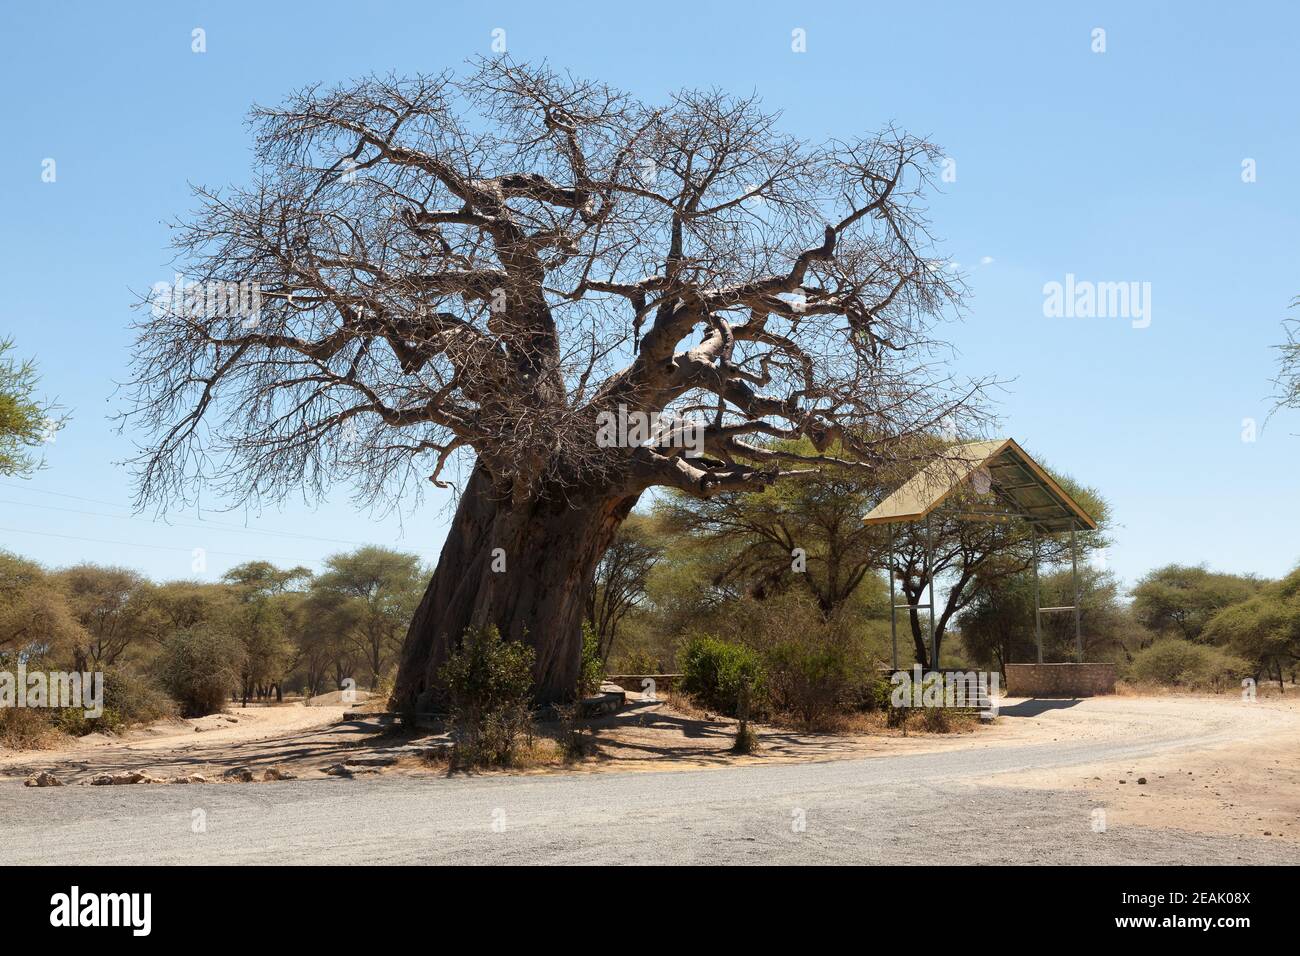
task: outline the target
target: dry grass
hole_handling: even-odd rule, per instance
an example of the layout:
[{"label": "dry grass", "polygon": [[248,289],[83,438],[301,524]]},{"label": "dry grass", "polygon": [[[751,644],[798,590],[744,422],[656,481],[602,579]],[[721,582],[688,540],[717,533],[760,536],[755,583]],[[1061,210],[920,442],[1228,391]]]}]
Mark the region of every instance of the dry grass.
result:
[{"label": "dry grass", "polygon": [[49,716],[49,712],[23,707],[7,707],[0,710],[0,747],[15,751],[59,748],[70,743],[73,739],[54,725]]},{"label": "dry grass", "polygon": [[[1242,692],[1240,688],[1234,687],[1217,692],[1211,690],[1141,681],[1129,680],[1120,680],[1116,682],[1115,695],[1127,697],[1163,697],[1184,696],[1211,697],[1225,699],[1240,699]],[[1285,689],[1280,688],[1276,681],[1262,682],[1257,686],[1256,695],[1258,699],[1281,699],[1285,700],[1300,698],[1300,688],[1292,687]]]},{"label": "dry grass", "polygon": [[[971,733],[981,722],[976,712],[964,709],[926,708],[911,717],[906,723],[906,728],[889,725],[887,711],[855,711],[830,714],[810,724],[793,715],[773,714],[761,723],[769,727],[806,733],[857,736],[865,735],[904,736],[914,733],[928,734]],[[686,695],[678,692],[667,692],[659,696],[674,712],[691,719],[734,722],[734,719],[721,716],[707,709],[701,708]]]},{"label": "dry grass", "polygon": [[572,758],[560,742],[548,736],[537,734],[530,739],[522,741],[514,750],[508,763],[504,765],[470,765],[459,763],[452,748],[440,748],[428,751],[415,760],[417,765],[424,769],[443,771],[447,773],[480,774],[484,773],[533,771],[558,768],[572,762]]}]

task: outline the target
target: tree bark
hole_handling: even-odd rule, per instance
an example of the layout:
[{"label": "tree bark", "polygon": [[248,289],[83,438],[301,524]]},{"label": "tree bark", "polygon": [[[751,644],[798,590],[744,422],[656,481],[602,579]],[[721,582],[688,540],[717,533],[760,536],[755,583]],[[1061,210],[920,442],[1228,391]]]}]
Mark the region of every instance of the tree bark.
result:
[{"label": "tree bark", "polygon": [[596,564],[638,496],[592,490],[511,506],[510,502],[498,500],[486,470],[477,464],[462,495],[433,576],[414,615],[404,643],[394,691],[394,705],[405,714],[438,709],[442,703],[437,674],[468,628],[495,625],[504,639],[523,641],[534,648],[535,699],[541,704],[571,699],[576,688],[581,650],[581,626]]}]

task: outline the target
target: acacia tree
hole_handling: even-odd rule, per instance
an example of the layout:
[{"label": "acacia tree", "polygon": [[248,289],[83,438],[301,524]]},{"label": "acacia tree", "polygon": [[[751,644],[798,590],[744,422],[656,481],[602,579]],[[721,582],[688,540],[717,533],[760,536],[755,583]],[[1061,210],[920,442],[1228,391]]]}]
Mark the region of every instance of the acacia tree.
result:
[{"label": "acacia tree", "polygon": [[[664,501],[657,511],[670,527],[718,550],[720,564],[712,581],[716,586],[738,585],[755,598],[762,599],[792,586],[807,592],[827,619],[837,613],[860,587],[883,564],[884,553],[876,530],[863,524],[862,517],[882,495],[878,474],[860,475],[855,469],[828,469],[797,482],[782,483],[758,493],[721,495],[706,499],[676,495]],[[790,443],[787,447],[800,448],[806,443]]]},{"label": "acacia tree", "polygon": [[81,564],[59,571],[57,575],[72,613],[80,625],[85,639],[74,648],[74,669],[81,671],[113,666],[129,647],[156,632],[158,623],[149,604],[150,585],[140,573],[128,568]]},{"label": "acacia tree", "polygon": [[30,450],[38,447],[64,423],[64,417],[51,417],[58,407],[36,399],[37,376],[34,363],[30,361],[18,362],[8,356],[14,346],[12,340],[0,338],[0,476],[28,477],[39,465]]},{"label": "acacia tree", "polygon": [[1193,642],[1201,642],[1207,623],[1221,610],[1243,603],[1259,592],[1265,583],[1252,576],[1211,571],[1207,567],[1170,564],[1150,571],[1139,580],[1132,590],[1134,616],[1142,625],[1159,634],[1171,634]]},{"label": "acacia tree", "polygon": [[[357,657],[369,666],[371,687],[377,686],[388,667],[419,599],[424,573],[418,556],[368,545],[348,553],[332,555],[326,562],[326,569],[315,581],[316,592],[335,593],[356,604],[355,613],[346,634],[356,649]],[[341,615],[335,619],[341,623],[345,619]]]},{"label": "acacia tree", "polygon": [[[404,710],[427,704],[439,669],[468,626],[486,624],[535,647],[536,695],[545,701],[570,695],[578,677],[582,615],[595,564],[642,493],[660,485],[699,495],[750,489],[817,471],[834,443],[866,470],[889,458],[900,436],[936,428],[973,394],[935,364],[932,322],[961,298],[958,280],[933,254],[920,201],[938,154],[934,146],[898,131],[817,145],[786,135],[755,100],[687,90],[651,106],[601,84],[494,59],[464,76],[373,77],[331,90],[313,86],[253,115],[259,165],[251,187],[200,193],[200,210],[178,225],[178,256],[201,289],[255,283],[262,305],[253,319],[193,294],[154,300],[139,330],[131,416],[151,435],[138,465],[142,502],[189,495],[204,479],[241,501],[323,490],[337,476],[351,479],[365,500],[393,503],[413,476],[439,483],[449,461],[467,470],[437,568],[408,630],[394,698]],[[671,427],[649,442],[600,442],[602,414],[653,415],[694,415],[704,424],[693,442]],[[815,446],[811,455],[766,448],[758,439],[805,437]]]},{"label": "acacia tree", "polygon": [[651,521],[633,514],[620,528],[596,565],[592,586],[588,592],[586,613],[588,621],[596,634],[598,651],[602,664],[607,664],[618,633],[619,625],[629,612],[645,604],[649,576],[664,554],[665,547],[657,538]]}]

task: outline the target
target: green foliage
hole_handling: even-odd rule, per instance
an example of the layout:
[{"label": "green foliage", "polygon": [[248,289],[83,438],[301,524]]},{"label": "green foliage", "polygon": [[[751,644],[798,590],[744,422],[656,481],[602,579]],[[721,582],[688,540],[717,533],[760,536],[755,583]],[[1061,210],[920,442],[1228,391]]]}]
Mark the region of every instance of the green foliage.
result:
[{"label": "green foliage", "polygon": [[1250,665],[1245,661],[1216,648],[1177,639],[1165,639],[1137,653],[1127,673],[1131,679],[1191,689],[1220,691],[1239,684],[1240,680],[1250,674]]},{"label": "green foliage", "polygon": [[37,384],[35,365],[29,361],[19,362],[8,356],[13,348],[12,340],[0,338],[0,476],[28,476],[38,465],[29,450],[41,446],[49,429],[56,429],[61,423],[50,418],[52,407],[34,398]]},{"label": "green foliage", "polygon": [[[719,494],[705,499],[674,492],[657,503],[655,515],[674,546],[673,560],[680,563],[684,557],[700,568],[692,583],[697,593],[700,581],[708,581],[716,596],[733,599],[745,594],[763,599],[790,591],[811,598],[828,614],[842,607],[865,581],[872,581],[880,561],[878,534],[862,525],[861,518],[883,491],[878,476],[829,466],[798,481],[773,483],[756,492]],[[809,440],[768,442],[770,451],[809,456],[820,454]],[[836,444],[822,451],[830,457],[854,457]]]},{"label": "green foliage", "polygon": [[417,556],[380,547],[369,546],[327,558],[325,572],[313,581],[313,593],[332,594],[354,606],[350,615],[354,621],[346,636],[355,649],[357,661],[368,669],[372,687],[385,676],[391,665],[427,583],[428,577]]},{"label": "green foliage", "polygon": [[816,727],[832,714],[847,707],[855,687],[861,682],[863,662],[844,645],[819,642],[802,637],[793,637],[772,647],[766,654],[767,686],[772,705],[779,711],[794,714],[806,727]]},{"label": "green foliage", "polygon": [[1172,564],[1152,571],[1143,577],[1133,589],[1133,612],[1139,622],[1156,633],[1170,635],[1193,641],[1201,640],[1204,629],[1212,617],[1223,609],[1246,601],[1259,591],[1262,582],[1252,577],[1213,572],[1202,566],[1187,566]]},{"label": "green foliage", "polygon": [[647,650],[628,650],[610,662],[608,670],[612,674],[639,675],[656,674],[661,672],[662,666],[660,659]]},{"label": "green foliage", "polygon": [[97,718],[86,717],[84,710],[75,707],[57,710],[56,726],[62,731],[74,736],[106,732],[117,733],[133,725],[149,723],[177,712],[176,704],[148,679],[116,668],[104,670],[103,700],[103,713]]},{"label": "green foliage", "polygon": [[759,702],[764,699],[766,676],[762,660],[752,648],[705,635],[689,638],[679,653],[682,670],[682,689],[703,706],[733,717],[738,713],[741,687],[747,683],[750,690],[750,707],[755,711]]},{"label": "green foliage", "polygon": [[1268,583],[1249,599],[1221,610],[1210,619],[1202,633],[1203,641],[1226,647],[1230,652],[1250,662],[1255,672],[1276,673],[1286,668],[1293,669],[1300,658],[1300,567],[1279,581]]},{"label": "green foliage", "polygon": [[582,629],[582,645],[577,690],[578,698],[592,695],[598,691],[604,679],[604,666],[599,637],[595,629],[588,622],[584,622]]},{"label": "green foliage", "polygon": [[27,658],[53,656],[71,657],[72,648],[82,645],[87,636],[69,605],[66,594],[56,577],[45,571],[40,565],[0,550],[0,655],[22,655]]},{"label": "green foliage", "polygon": [[586,617],[596,635],[598,652],[602,661],[608,661],[626,620],[647,606],[649,578],[664,554],[664,540],[658,529],[658,521],[633,513],[620,525],[610,546],[598,561],[586,603]]},{"label": "green foliage", "polygon": [[228,695],[239,685],[246,654],[244,646],[240,640],[223,629],[209,625],[200,626],[177,632],[164,641],[155,665],[159,683],[180,706],[185,716],[195,717],[221,711]]},{"label": "green foliage", "polygon": [[84,632],[84,638],[74,651],[74,670],[98,669],[111,666],[134,644],[157,636],[160,619],[149,603],[151,587],[145,576],[129,568],[84,563],[59,571],[54,576],[66,596],[68,606]]},{"label": "green foliage", "polygon": [[[163,658],[164,644],[181,632],[212,631],[232,636],[242,647],[226,657],[239,673],[235,689],[248,699],[273,698],[290,687],[303,688],[309,696],[337,688],[345,678],[369,675],[371,688],[383,689],[393,658],[425,583],[417,558],[380,548],[367,548],[329,558],[327,574],[316,580],[305,567],[282,569],[262,560],[233,567],[217,584],[184,579],[155,584],[129,568],[82,564],[56,571],[0,550],[0,659],[41,660],[50,670],[103,670],[116,675],[157,674],[177,661]],[[117,707],[109,700],[109,715],[89,723],[67,717],[69,733],[121,727],[156,717],[156,706]],[[210,693],[201,704],[190,696],[180,702],[184,711],[201,710],[221,705]],[[125,695],[144,698],[147,683]]]},{"label": "green foliage", "polygon": [[[998,576],[991,580],[977,579],[974,597],[960,619],[961,643],[970,664],[1001,669],[1007,664],[1035,661],[1037,652],[1034,627],[1033,574],[1023,573],[1012,576]],[[1079,566],[1080,628],[1087,660],[1123,660],[1133,650],[1149,643],[1153,637],[1133,621],[1120,600],[1118,583],[1111,573],[1087,566]],[[1073,613],[1044,614],[1042,620],[1044,661],[1075,661],[1076,647]],[[1073,580],[1069,568],[1040,576],[1040,606],[1067,606],[1073,604]]]},{"label": "green foliage", "polygon": [[520,642],[503,640],[495,626],[467,629],[459,646],[450,656],[439,672],[438,678],[447,700],[451,724],[456,738],[456,764],[463,767],[486,766],[509,766],[514,760],[520,740],[531,728],[530,702],[532,694],[534,653],[532,648]]}]

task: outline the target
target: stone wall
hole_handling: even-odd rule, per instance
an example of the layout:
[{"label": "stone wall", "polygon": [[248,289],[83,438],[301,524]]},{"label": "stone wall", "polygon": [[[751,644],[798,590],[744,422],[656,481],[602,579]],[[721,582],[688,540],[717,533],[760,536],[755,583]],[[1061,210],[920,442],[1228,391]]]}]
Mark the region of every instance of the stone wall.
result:
[{"label": "stone wall", "polygon": [[643,686],[645,681],[652,680],[657,693],[662,693],[673,690],[681,680],[682,674],[644,674],[638,675],[613,674],[605,676],[605,681],[621,686],[627,693],[643,694],[648,687]]},{"label": "stone wall", "polygon": [[1015,697],[1027,697],[1066,698],[1094,696],[1115,693],[1116,665],[1111,663],[1050,663],[1046,664],[1006,664],[1006,694]]}]

